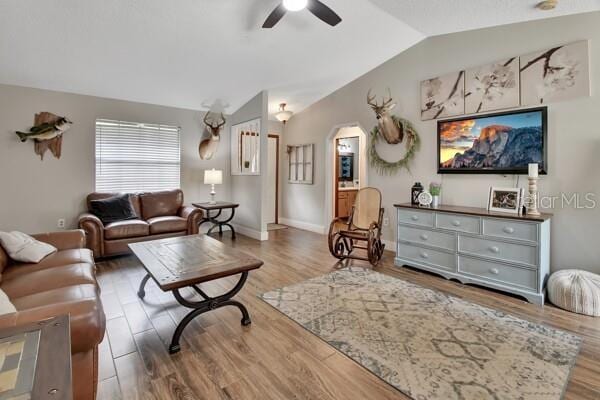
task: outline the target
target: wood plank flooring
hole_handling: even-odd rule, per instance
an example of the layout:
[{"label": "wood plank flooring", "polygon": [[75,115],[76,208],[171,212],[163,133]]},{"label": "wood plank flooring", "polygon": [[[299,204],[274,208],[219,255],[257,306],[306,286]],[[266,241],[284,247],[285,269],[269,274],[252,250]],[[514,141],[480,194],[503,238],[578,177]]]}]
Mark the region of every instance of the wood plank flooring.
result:
[{"label": "wood plank flooring", "polygon": [[[169,293],[164,293],[151,281],[147,284],[145,301],[138,299],[135,292],[145,272],[133,256],[117,258],[99,263],[98,274],[107,321],[107,334],[100,347],[98,400],[135,399],[208,399],[212,400],[285,399],[407,399],[402,394],[259,299],[258,294],[324,274],[343,266],[329,254],[325,236],[294,229],[271,231],[269,241],[261,242],[239,235],[234,242],[226,232],[221,241],[262,259],[265,263],[261,269],[251,272],[246,286],[238,296],[248,308],[253,322],[250,327],[241,327],[239,310],[231,307],[220,309],[200,317],[189,325],[182,338],[182,351],[174,356],[168,354],[167,348],[176,325],[187,312]],[[393,267],[393,252],[386,252],[378,271],[427,287],[442,291],[478,304],[501,310],[524,319],[573,332],[584,338],[583,346],[571,375],[565,399],[600,399],[600,320],[566,312],[549,305],[542,307],[529,304],[520,299],[485,289],[466,286],[415,270]],[[203,289],[214,295],[233,286],[235,278],[201,285]],[[369,265],[360,261],[353,261],[353,265]]]}]

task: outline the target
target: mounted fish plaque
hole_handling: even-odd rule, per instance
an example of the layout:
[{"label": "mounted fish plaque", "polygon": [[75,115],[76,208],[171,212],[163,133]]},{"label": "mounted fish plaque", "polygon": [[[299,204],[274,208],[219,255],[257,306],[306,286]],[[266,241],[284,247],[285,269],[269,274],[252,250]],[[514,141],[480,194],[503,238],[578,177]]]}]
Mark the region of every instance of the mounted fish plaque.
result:
[{"label": "mounted fish plaque", "polygon": [[49,149],[56,158],[60,160],[62,143],[62,135],[71,127],[72,123],[69,119],[47,112],[42,112],[35,115],[34,126],[27,132],[23,132],[17,131],[16,133],[21,141],[33,140],[35,153],[39,155],[42,160],[46,151]]}]

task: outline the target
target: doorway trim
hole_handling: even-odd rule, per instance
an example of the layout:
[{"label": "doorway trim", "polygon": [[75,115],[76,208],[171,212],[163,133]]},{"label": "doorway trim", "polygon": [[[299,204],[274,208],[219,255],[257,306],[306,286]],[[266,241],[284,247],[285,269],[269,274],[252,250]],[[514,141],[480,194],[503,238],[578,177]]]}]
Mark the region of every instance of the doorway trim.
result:
[{"label": "doorway trim", "polygon": [[[324,232],[326,235],[330,223],[333,219],[335,202],[334,195],[334,158],[336,153],[335,144],[335,138],[341,128],[358,128],[359,132],[356,134],[360,137],[360,141],[364,141],[366,150],[368,143],[368,136],[367,132],[359,122],[350,122],[336,125],[332,128],[326,138],[325,147],[325,199],[324,222]],[[361,182],[361,187],[368,187],[368,165],[365,164],[366,170],[364,182]],[[367,164],[367,154],[361,154],[361,156]]]},{"label": "doorway trim", "polygon": [[268,134],[268,138],[275,139],[276,141],[276,156],[275,173],[276,177],[275,194],[275,224],[279,224],[279,183],[280,179],[279,172],[280,168],[279,164],[280,158],[280,136],[276,134]]}]

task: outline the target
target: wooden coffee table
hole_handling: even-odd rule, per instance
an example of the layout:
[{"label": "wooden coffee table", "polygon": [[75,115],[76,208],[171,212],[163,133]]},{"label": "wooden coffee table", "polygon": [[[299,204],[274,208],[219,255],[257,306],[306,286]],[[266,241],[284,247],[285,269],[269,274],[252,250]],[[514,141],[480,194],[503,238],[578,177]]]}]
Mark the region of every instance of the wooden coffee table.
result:
[{"label": "wooden coffee table", "polygon": [[[251,323],[249,314],[245,306],[239,302],[232,299],[242,288],[247,279],[249,271],[260,268],[264,262],[232,248],[206,235],[194,235],[181,237],[129,244],[130,248],[146,269],[147,275],[142,279],[138,293],[139,297],[143,299],[145,295],[145,285],[151,277],[163,291],[171,291],[178,302],[185,307],[192,309],[182,320],[176,328],[168,351],[172,354],[180,351],[179,340],[184,329],[193,319],[202,314],[215,309],[226,306],[235,306],[242,312],[241,324],[245,326]],[[237,274],[241,274],[239,281],[229,292],[216,297],[209,297],[198,285],[204,282],[208,282]],[[181,293],[181,289],[190,287],[205,300],[196,301],[185,299]]]}]

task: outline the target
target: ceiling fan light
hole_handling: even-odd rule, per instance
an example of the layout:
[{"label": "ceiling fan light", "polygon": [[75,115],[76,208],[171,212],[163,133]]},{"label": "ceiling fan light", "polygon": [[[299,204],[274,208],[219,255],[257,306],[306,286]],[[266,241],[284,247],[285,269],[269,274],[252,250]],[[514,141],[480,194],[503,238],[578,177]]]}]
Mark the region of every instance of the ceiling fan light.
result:
[{"label": "ceiling fan light", "polygon": [[290,11],[299,11],[305,8],[307,5],[308,0],[283,0],[283,4],[286,9]]}]

